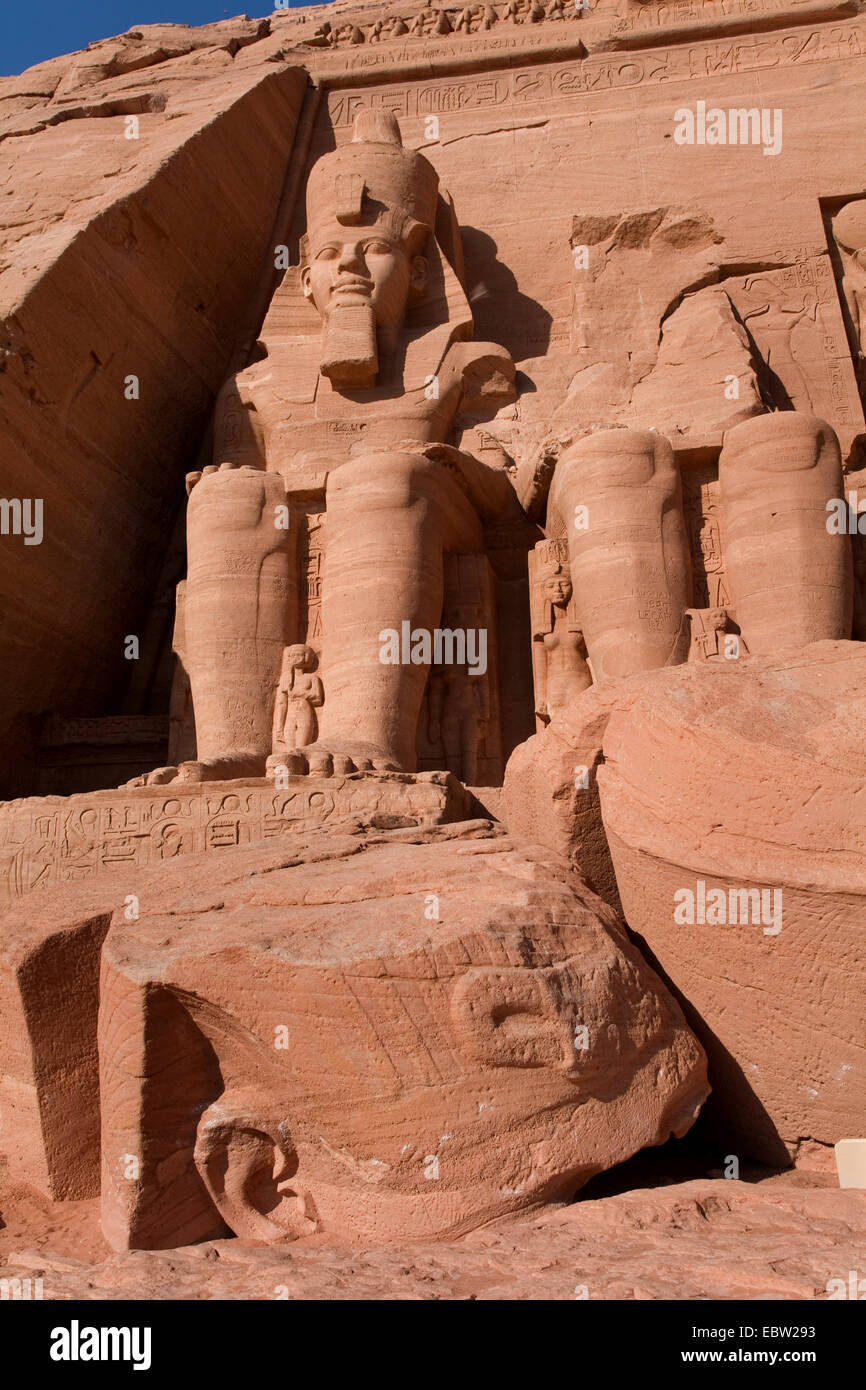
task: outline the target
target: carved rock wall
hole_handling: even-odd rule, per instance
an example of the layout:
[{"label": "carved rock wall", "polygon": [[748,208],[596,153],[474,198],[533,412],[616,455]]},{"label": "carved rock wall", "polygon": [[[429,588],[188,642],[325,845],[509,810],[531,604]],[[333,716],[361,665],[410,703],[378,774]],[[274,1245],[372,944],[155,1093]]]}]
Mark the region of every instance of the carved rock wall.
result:
[{"label": "carved rock wall", "polygon": [[[173,80],[159,92],[138,71],[98,83],[104,69],[65,59],[50,68],[51,85],[66,71],[54,96],[35,104],[25,90],[50,79],[5,79],[5,132],[0,128],[0,161],[4,230],[0,261],[0,417],[3,433],[1,494],[7,499],[41,499],[43,543],[29,546],[20,534],[0,539],[0,604],[14,619],[3,626],[0,655],[4,678],[0,702],[1,794],[32,787],[35,724],[21,721],[47,710],[71,715],[120,713],[133,664],[124,656],[126,634],[142,634],[182,493],[182,480],[197,447],[266,262],[304,84],[302,72],[285,66],[234,71],[226,51],[209,49],[170,62]],[[125,113],[138,113],[138,139],[126,139]],[[98,94],[107,85],[113,94],[101,105]]]}]

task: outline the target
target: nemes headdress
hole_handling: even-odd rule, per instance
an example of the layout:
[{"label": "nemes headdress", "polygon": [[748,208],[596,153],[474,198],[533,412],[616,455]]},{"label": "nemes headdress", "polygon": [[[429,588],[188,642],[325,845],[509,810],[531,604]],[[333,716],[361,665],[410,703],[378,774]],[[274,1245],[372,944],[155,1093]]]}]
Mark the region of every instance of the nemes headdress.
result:
[{"label": "nemes headdress", "polygon": [[384,220],[406,224],[419,224],[429,232],[436,223],[439,180],[435,169],[422,154],[404,148],[397,119],[392,112],[381,109],[362,109],[356,116],[352,141],[321,157],[311,171],[307,187],[307,234],[313,250],[319,234],[336,221],[343,226],[369,225]]}]

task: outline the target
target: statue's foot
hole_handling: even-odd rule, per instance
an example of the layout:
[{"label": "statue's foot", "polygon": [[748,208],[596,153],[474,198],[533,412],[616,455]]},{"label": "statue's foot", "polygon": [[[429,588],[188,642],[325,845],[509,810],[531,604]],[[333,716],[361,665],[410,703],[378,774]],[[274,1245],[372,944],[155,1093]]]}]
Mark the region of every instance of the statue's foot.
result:
[{"label": "statue's foot", "polygon": [[179,769],[175,766],[164,766],[139,775],[122,784],[122,788],[133,788],[147,786],[165,785],[176,779]]},{"label": "statue's foot", "polygon": [[242,752],[211,759],[185,761],[180,764],[177,770],[176,782],[191,782],[195,783],[244,778],[262,778],[265,774],[265,756]]},{"label": "statue's foot", "polygon": [[195,783],[243,778],[262,778],[265,774],[265,761],[264,756],[246,753],[237,753],[214,759],[185,761],[177,766],[165,766],[140,775],[123,784],[124,788],[165,785],[175,783]]},{"label": "statue's foot", "polygon": [[338,747],[328,742],[320,742],[303,748],[274,753],[267,760],[266,776],[271,780],[275,780],[279,773],[323,778],[366,772],[400,772],[404,770],[390,754],[371,744],[359,743],[342,744]]}]

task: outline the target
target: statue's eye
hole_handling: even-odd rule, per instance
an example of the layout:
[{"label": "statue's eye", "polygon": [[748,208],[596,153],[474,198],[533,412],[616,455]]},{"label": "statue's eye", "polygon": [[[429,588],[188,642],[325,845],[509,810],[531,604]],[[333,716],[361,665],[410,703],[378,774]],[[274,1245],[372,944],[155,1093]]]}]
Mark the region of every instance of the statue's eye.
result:
[{"label": "statue's eye", "polygon": [[386,242],[381,240],[373,240],[365,244],[365,252],[376,254],[389,254],[393,248]]},{"label": "statue's eye", "polygon": [[332,245],[323,247],[319,250],[316,256],[316,260],[330,260],[336,258],[339,254],[339,247]]}]

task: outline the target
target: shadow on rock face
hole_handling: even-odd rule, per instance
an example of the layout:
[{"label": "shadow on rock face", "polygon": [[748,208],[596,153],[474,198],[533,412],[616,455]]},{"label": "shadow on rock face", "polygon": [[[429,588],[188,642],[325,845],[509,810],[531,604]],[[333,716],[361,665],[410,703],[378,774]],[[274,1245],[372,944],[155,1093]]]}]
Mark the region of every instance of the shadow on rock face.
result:
[{"label": "shadow on rock face", "polygon": [[467,291],[475,322],[475,337],[480,340],[488,339],[504,346],[516,360],[543,355],[548,351],[553,316],[536,301],[520,292],[515,276],[509,267],[498,259],[498,247],[492,237],[477,228],[462,225],[461,230],[465,258]]},{"label": "shadow on rock face", "polygon": [[637,933],[630,931],[630,935],[646,961],[660,977],[679,1004],[687,1021],[707,1053],[709,1079],[712,1090],[690,1138],[690,1148],[704,1149],[714,1158],[714,1167],[724,1166],[725,1159],[732,1154],[741,1160],[749,1159],[775,1170],[791,1167],[791,1156],[772,1118],[756,1094],[739,1063],[667,975],[645,940]]}]

